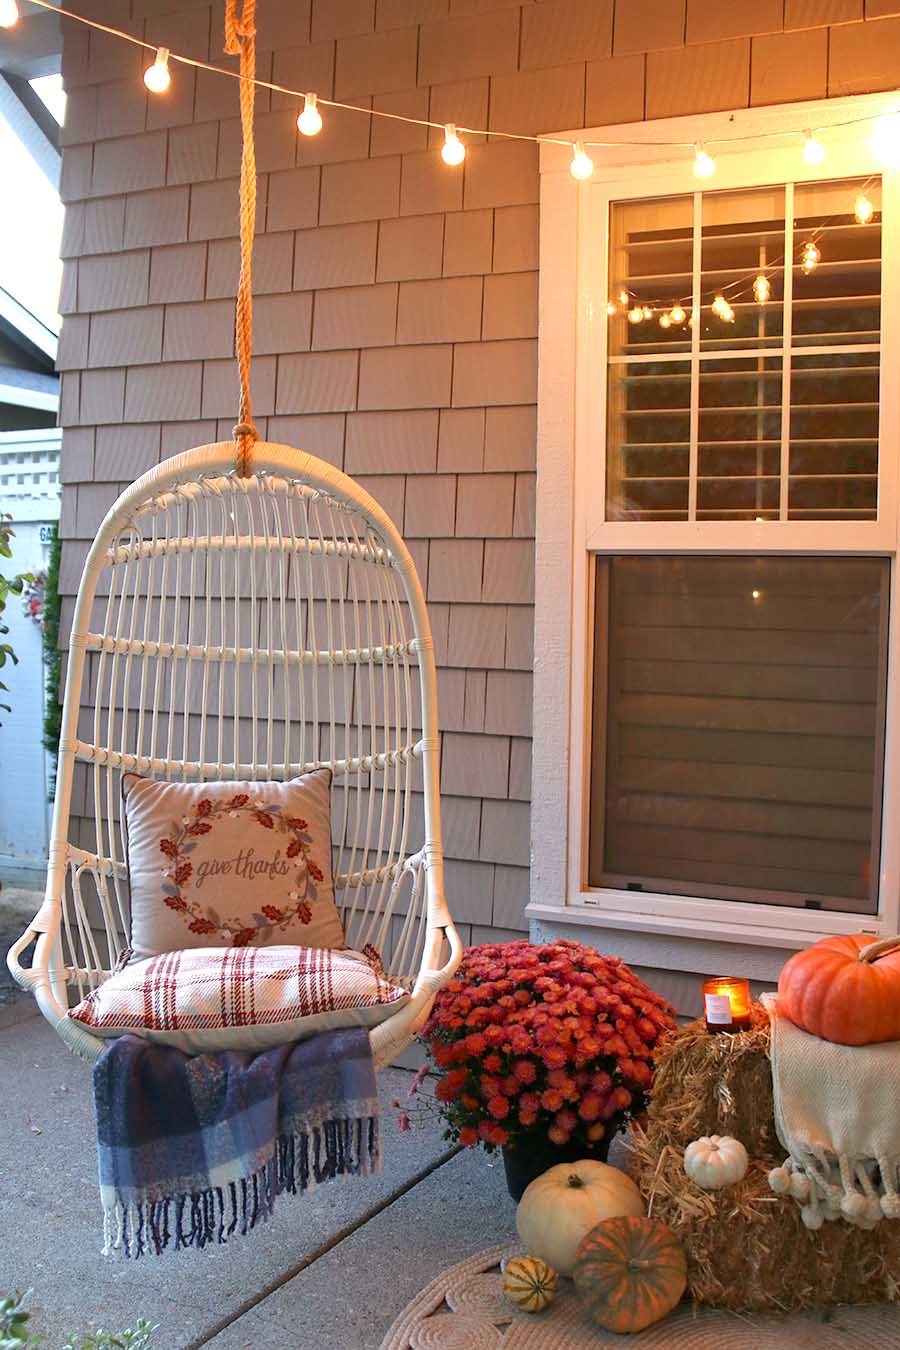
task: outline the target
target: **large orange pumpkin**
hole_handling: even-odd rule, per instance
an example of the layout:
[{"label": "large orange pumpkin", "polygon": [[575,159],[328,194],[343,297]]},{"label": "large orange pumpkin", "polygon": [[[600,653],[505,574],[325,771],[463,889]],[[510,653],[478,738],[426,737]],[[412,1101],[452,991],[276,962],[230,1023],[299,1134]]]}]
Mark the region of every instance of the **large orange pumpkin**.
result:
[{"label": "large orange pumpkin", "polygon": [[600,1222],[579,1244],[573,1275],[576,1289],[593,1322],[605,1329],[619,1333],[635,1333],[662,1319],[678,1304],[686,1288],[687,1272],[685,1253],[674,1233],[659,1221],[644,1217],[624,1216]]},{"label": "large orange pumpkin", "polygon": [[850,1045],[861,1045],[900,1039],[900,937],[896,936],[873,942],[869,934],[828,937],[791,957],[782,970],[778,986],[778,1008],[797,1026],[827,1041]]}]

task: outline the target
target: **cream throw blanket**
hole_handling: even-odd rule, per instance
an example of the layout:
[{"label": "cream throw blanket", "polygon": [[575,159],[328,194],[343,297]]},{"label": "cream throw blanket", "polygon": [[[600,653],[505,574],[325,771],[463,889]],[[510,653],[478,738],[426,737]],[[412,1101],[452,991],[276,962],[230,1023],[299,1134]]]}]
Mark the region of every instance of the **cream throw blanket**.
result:
[{"label": "cream throw blanket", "polygon": [[771,1054],[776,1132],[789,1157],[769,1173],[770,1188],[778,1194],[789,1194],[800,1204],[803,1221],[810,1229],[820,1228],[824,1220],[842,1218],[862,1228],[873,1228],[883,1217],[900,1219],[900,1041],[856,1047],[830,1043],[804,1031],[778,1012],[776,996],[767,993],[762,1000],[771,1018]]}]

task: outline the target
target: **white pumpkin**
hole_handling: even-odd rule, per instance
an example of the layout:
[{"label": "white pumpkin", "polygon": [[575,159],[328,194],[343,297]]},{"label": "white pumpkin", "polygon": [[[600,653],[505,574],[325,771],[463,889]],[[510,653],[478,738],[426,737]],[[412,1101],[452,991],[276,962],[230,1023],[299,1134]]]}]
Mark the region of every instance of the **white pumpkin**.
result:
[{"label": "white pumpkin", "polygon": [[627,1215],[644,1216],[644,1206],[639,1190],[633,1181],[619,1169],[594,1160],[583,1160],[570,1164],[555,1165],[529,1184],[517,1208],[516,1222],[518,1233],[525,1250],[531,1255],[539,1257],[560,1274],[571,1275],[579,1242],[591,1229],[604,1220]]},{"label": "white pumpkin", "polygon": [[712,1135],[699,1138],[687,1146],[684,1156],[684,1169],[689,1178],[702,1188],[710,1190],[730,1186],[743,1178],[748,1169],[748,1156],[744,1145],[738,1140],[729,1136]]}]

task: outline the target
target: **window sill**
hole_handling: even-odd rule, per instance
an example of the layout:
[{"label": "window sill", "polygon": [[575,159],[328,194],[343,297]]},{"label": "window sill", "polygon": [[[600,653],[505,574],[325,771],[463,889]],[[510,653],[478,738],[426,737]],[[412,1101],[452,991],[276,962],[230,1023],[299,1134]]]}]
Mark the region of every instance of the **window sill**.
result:
[{"label": "window sill", "polygon": [[[818,911],[801,911],[805,922],[813,915],[817,926],[791,924],[787,915],[782,923],[752,923],[727,916],[712,918],[637,911],[625,908],[619,897],[635,898],[632,893],[609,892],[603,905],[575,903],[564,905],[531,902],[524,912],[537,939],[571,935],[593,943],[586,930],[595,930],[605,949],[634,964],[665,969],[712,973],[737,972],[756,980],[774,981],[788,956],[824,936],[855,931],[871,932],[874,940],[884,932],[882,919],[862,915],[848,922],[847,916]],[[646,903],[651,897],[640,897]]]}]

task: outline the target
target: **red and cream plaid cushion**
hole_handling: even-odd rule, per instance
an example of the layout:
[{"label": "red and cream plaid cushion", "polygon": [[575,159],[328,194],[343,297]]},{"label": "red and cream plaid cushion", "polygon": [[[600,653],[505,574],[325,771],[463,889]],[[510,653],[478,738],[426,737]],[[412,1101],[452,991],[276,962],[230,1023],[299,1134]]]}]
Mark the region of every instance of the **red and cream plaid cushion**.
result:
[{"label": "red and cream plaid cushion", "polygon": [[369,955],[350,951],[287,946],[229,948],[199,948],[171,952],[125,965],[67,1014],[97,1036],[108,1038],[130,1033],[175,1046],[191,1054],[220,1049],[257,1050],[303,1039],[326,1029],[355,1025],[372,1026],[386,1019],[410,998],[406,990],[388,983],[378,962]]}]

